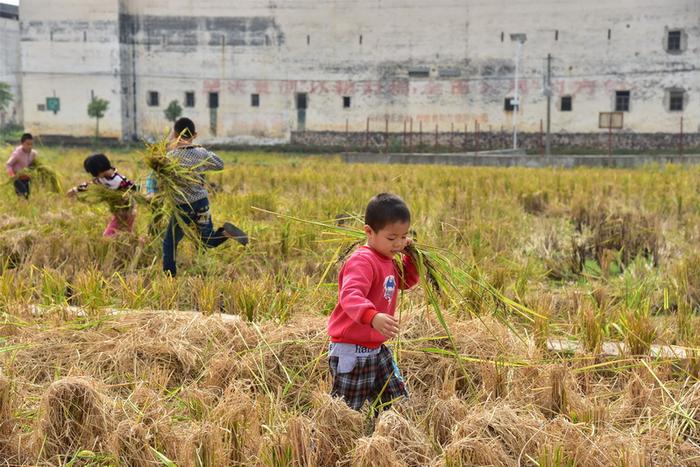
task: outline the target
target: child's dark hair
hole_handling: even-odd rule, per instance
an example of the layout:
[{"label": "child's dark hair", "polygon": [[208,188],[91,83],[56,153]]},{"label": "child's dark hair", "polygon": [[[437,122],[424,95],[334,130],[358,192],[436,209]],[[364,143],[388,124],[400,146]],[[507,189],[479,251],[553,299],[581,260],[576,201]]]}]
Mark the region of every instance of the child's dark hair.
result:
[{"label": "child's dark hair", "polygon": [[107,156],[101,153],[88,156],[84,161],[84,169],[94,177],[98,177],[100,173],[111,169],[112,167],[111,163],[107,157]]},{"label": "child's dark hair", "polygon": [[196,132],[194,122],[190,119],[186,117],[180,117],[174,124],[174,132],[176,136],[188,139],[193,138]]},{"label": "child's dark hair", "polygon": [[20,142],[23,143],[28,140],[33,140],[33,136],[29,133],[25,133],[21,135]]},{"label": "child's dark hair", "polygon": [[409,208],[401,197],[391,193],[380,193],[372,198],[368,203],[365,214],[365,224],[371,227],[374,232],[378,232],[389,224],[397,222],[410,222],[411,218]]}]

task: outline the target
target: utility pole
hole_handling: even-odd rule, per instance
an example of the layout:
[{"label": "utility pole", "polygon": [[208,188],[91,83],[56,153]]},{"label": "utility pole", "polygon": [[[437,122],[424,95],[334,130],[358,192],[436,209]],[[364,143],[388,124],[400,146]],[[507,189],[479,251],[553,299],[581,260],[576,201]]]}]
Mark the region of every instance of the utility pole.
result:
[{"label": "utility pole", "polygon": [[551,156],[551,138],[550,134],[551,128],[551,100],[552,96],[551,79],[551,64],[552,58],[551,54],[547,54],[547,77],[546,86],[545,90],[547,99],[546,126],[545,151],[546,156]]},{"label": "utility pole", "polygon": [[513,101],[512,99],[513,111],[513,150],[517,149],[517,120],[520,109],[519,86],[519,64],[522,53],[523,45],[527,37],[524,33],[510,34],[510,36],[512,41],[516,43],[515,67],[514,84],[515,91]]}]

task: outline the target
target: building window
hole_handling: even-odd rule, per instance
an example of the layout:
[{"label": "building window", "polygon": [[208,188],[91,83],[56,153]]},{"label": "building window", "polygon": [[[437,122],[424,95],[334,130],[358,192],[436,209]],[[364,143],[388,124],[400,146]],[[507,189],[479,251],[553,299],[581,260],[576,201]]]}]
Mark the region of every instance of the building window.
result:
[{"label": "building window", "polygon": [[461,76],[461,70],[457,68],[440,68],[438,71],[438,76],[441,78],[457,78]]},{"label": "building window", "polygon": [[625,112],[629,111],[630,105],[630,91],[616,91],[615,96],[615,111],[621,112]]},{"label": "building window", "polygon": [[156,91],[149,91],[147,97],[147,102],[148,106],[155,107],[159,106],[159,93]]},{"label": "building window", "polygon": [[680,90],[671,90],[669,93],[669,111],[684,111],[684,91]]},{"label": "building window", "polygon": [[427,69],[413,69],[408,71],[408,76],[411,78],[429,78],[430,76],[430,71]]},{"label": "building window", "polygon": [[251,106],[254,107],[259,107],[260,105],[260,98],[259,94],[251,94]]},{"label": "building window", "polygon": [[562,96],[561,99],[561,103],[560,110],[564,112],[568,112],[572,111],[572,96]]},{"label": "building window", "polygon": [[209,97],[208,102],[210,110],[211,109],[217,109],[219,106],[219,93],[217,92],[210,92],[208,96]]},{"label": "building window", "polygon": [[507,112],[512,112],[515,110],[514,99],[513,97],[506,97],[504,101],[504,110]]},{"label": "building window", "polygon": [[191,91],[187,92],[185,92],[185,107],[194,107],[195,105],[195,93]]},{"label": "building window", "polygon": [[667,36],[667,51],[672,52],[677,52],[681,51],[682,31],[678,30],[669,30]]},{"label": "building window", "polygon": [[559,31],[557,30],[555,30],[555,41],[558,41],[559,37]]},{"label": "building window", "polygon": [[351,97],[349,96],[344,96],[343,99],[343,108],[350,108],[351,106]]}]

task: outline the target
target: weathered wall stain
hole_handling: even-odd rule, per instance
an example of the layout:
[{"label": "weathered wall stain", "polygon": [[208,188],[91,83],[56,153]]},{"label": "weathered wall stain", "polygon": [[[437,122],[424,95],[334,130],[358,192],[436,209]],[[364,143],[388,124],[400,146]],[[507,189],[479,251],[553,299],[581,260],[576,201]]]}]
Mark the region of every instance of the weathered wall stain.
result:
[{"label": "weathered wall stain", "polygon": [[199,46],[257,46],[284,45],[284,35],[273,17],[219,17],[215,18],[199,16],[163,16],[119,14],[120,30],[120,42],[154,46],[158,45],[180,51],[190,51]]}]

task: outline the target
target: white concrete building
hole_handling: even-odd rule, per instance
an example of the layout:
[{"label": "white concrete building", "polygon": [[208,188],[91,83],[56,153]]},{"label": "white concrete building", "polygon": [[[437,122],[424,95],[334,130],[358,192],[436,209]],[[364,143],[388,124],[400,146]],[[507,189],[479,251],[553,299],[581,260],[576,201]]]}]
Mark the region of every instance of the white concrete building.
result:
[{"label": "white concrete building", "polygon": [[[542,91],[547,68],[547,56],[551,54],[552,132],[599,132],[600,112],[623,111],[625,131],[677,133],[681,115],[687,131],[700,131],[700,0],[588,0],[441,0],[435,3],[417,0],[241,0],[237,2],[222,0],[99,0],[46,1],[22,0],[20,14],[25,127],[38,133],[89,136],[95,129],[85,110],[92,95],[110,100],[109,110],[100,124],[102,135],[127,139],[161,133],[169,126],[163,110],[175,99],[198,124],[200,135],[209,140],[287,141],[295,129],[364,131],[368,121],[379,130],[388,118],[391,131],[402,131],[404,122],[413,120],[414,130],[471,126],[478,120],[482,130],[511,128],[514,113],[507,109],[513,96],[516,46],[510,34],[526,34],[521,63],[519,129],[538,132],[548,106]],[[48,111],[49,98],[57,98],[61,108]]]},{"label": "white concrete building", "polygon": [[20,32],[18,10],[18,6],[0,3],[0,82],[9,84],[13,99],[5,113],[0,113],[0,126],[9,123],[18,123],[22,121],[21,114],[22,108],[21,104],[20,67]]}]

